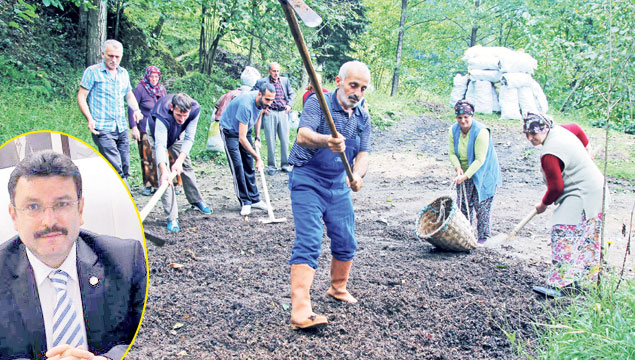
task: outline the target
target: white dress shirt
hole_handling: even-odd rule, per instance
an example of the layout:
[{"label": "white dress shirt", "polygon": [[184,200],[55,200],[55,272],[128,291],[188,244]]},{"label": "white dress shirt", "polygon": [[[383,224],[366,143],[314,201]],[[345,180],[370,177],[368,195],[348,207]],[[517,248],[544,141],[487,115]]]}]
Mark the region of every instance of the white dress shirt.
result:
[{"label": "white dress shirt", "polygon": [[[57,301],[56,292],[51,281],[48,276],[53,271],[57,269],[50,267],[42,262],[27,248],[26,250],[28,259],[33,269],[38,291],[44,321],[47,345],[47,349],[51,349],[53,342],[53,312]],[[77,271],[76,260],[76,243],[74,243],[66,259],[58,269],[62,270],[69,274],[70,278],[68,282],[66,291],[71,300],[77,314],[80,319],[80,332],[87,341],[85,325],[82,306],[82,302]],[[86,343],[80,347],[86,350]]]}]

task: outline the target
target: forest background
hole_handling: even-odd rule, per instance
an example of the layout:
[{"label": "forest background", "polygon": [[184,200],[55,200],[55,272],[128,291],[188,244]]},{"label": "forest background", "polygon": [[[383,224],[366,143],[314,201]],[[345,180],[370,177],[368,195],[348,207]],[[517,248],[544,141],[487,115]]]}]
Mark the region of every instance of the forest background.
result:
[{"label": "forest background", "polygon": [[[542,86],[550,102],[550,113],[587,125],[602,127],[608,118],[611,129],[621,133],[635,134],[633,79],[635,75],[633,61],[635,5],[631,0],[594,1],[517,0],[495,1],[331,0],[308,2],[325,20],[317,29],[302,28],[316,66],[324,74],[326,84],[334,79],[340,64],[353,58],[367,63],[372,71],[374,88],[370,94],[371,115],[376,126],[387,126],[411,109],[414,98],[447,104],[454,74],[468,70],[461,56],[472,45],[504,46],[531,54],[539,62],[534,77]],[[217,98],[225,92],[239,85],[239,73],[245,65],[253,65],[266,75],[266,63],[277,60],[299,94],[308,80],[277,0],[179,0],[161,1],[139,0],[0,0],[0,118],[0,143],[24,131],[49,128],[65,129],[82,139],[89,139],[83,118],[76,105],[75,97],[82,71],[86,66],[100,61],[100,43],[107,38],[116,38],[124,44],[123,66],[128,70],[133,88],[149,64],[156,65],[162,70],[162,80],[169,92],[186,91],[202,104],[204,117],[201,128],[205,130]],[[200,130],[194,157],[214,157],[204,151],[206,133]],[[612,164],[614,173],[622,165]],[[294,108],[301,110],[301,103],[297,101]]]},{"label": "forest background", "polygon": [[[631,0],[506,0],[502,1],[374,0],[306,0],[325,21],[317,29],[302,27],[314,64],[323,75],[326,89],[334,90],[333,82],[340,64],[353,58],[368,64],[372,72],[372,88],[367,94],[373,126],[384,128],[406,116],[419,116],[433,109],[444,109],[441,117],[450,120],[455,118],[448,101],[453,79],[456,72],[467,73],[467,65],[461,58],[469,46],[503,46],[527,52],[537,60],[538,68],[533,76],[543,88],[549,101],[550,112],[559,123],[576,122],[597,138],[607,124],[609,129],[608,177],[632,184],[635,180],[635,108],[633,52],[635,45],[635,3]],[[207,132],[215,103],[223,93],[240,85],[239,74],[246,65],[253,65],[266,75],[268,62],[279,61],[284,76],[288,76],[297,94],[293,109],[301,111],[301,98],[307,77],[277,0],[0,0],[0,144],[24,132],[44,129],[64,131],[93,145],[85,120],[77,107],[76,94],[84,67],[100,61],[100,43],[107,38],[115,38],[124,44],[124,55],[121,65],[129,71],[132,87],[136,86],[148,64],[158,66],[168,92],[184,91],[201,103],[203,110],[192,155],[198,165],[206,161],[225,162],[225,155],[206,151]],[[630,282],[623,292],[624,299],[617,302],[607,286],[604,295],[590,298],[579,307],[585,311],[569,310],[569,321],[554,317],[545,337],[555,338],[560,333],[561,341],[542,340],[541,344],[552,343],[553,348],[589,350],[608,327],[631,329],[616,332],[625,336],[612,344],[624,350],[624,359],[635,352],[635,340],[630,325],[635,317],[634,288]],[[139,161],[135,142],[131,142],[131,176],[134,186],[140,186]],[[576,328],[584,319],[592,319],[583,339],[569,340],[576,335],[561,329]],[[612,310],[618,303],[621,307],[612,318],[595,316],[598,308]],[[485,120],[519,128],[519,122],[498,121],[496,115],[484,116]],[[603,358],[620,358],[607,346]],[[603,156],[598,156],[595,160],[603,170]]]}]

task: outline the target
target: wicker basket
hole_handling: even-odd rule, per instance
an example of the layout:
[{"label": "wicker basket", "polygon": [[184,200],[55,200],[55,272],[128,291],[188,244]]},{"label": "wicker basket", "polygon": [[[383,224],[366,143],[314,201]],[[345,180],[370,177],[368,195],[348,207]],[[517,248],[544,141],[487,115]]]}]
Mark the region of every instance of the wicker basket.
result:
[{"label": "wicker basket", "polygon": [[446,250],[457,251],[469,251],[477,247],[477,243],[470,223],[458,208],[455,201],[450,196],[443,196],[435,200],[420,211],[415,230],[416,237],[427,241],[436,247]]}]

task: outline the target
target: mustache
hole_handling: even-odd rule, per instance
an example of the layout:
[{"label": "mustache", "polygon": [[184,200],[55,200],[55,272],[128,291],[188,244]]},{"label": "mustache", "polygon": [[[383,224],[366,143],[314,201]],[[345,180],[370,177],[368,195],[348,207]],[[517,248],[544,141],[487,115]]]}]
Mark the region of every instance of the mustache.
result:
[{"label": "mustache", "polygon": [[357,95],[353,94],[352,94],[348,96],[348,99],[358,101],[360,101],[360,99]]},{"label": "mustache", "polygon": [[35,233],[34,236],[35,239],[45,236],[50,233],[56,232],[60,232],[65,235],[67,235],[69,231],[65,228],[59,227],[55,224],[52,228],[47,227],[43,230]]}]

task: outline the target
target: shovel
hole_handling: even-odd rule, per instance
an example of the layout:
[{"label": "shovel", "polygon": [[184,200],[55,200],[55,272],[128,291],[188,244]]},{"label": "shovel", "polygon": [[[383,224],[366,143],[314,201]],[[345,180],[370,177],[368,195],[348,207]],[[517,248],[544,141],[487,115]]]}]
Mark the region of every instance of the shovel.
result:
[{"label": "shovel", "polygon": [[498,244],[514,238],[516,236],[517,232],[521,230],[537,213],[536,209],[534,207],[516,226],[509,234],[502,233],[495,236],[489,239],[484,245],[486,247],[492,247],[498,245]]},{"label": "shovel", "polygon": [[[162,184],[145,206],[140,212],[141,223],[145,220],[156,204],[168,187],[174,178],[178,174],[174,170],[169,176],[168,181]],[[145,238],[151,241],[158,246],[162,246],[165,244],[165,240],[161,238],[146,231],[144,231]]]},{"label": "shovel", "polygon": [[[262,186],[264,191],[268,214],[268,219],[260,219],[261,222],[265,224],[274,223],[285,222],[287,221],[286,217],[284,218],[275,218],[271,204],[269,195],[265,176],[263,167],[259,171],[261,178]],[[255,150],[260,154],[259,153],[259,149]]]},{"label": "shovel", "polygon": [[[312,27],[318,26],[322,21],[321,17],[305,4],[303,0],[278,0],[280,2],[291,31],[310,80],[313,85],[315,94],[319,102],[324,115],[332,137],[337,138],[338,134],[327,104],[320,84],[317,80],[317,76],[309,55],[308,49],[293,10],[296,12],[307,26]],[[345,153],[342,151],[339,155],[348,177],[351,182],[354,180],[352,170]]]}]

